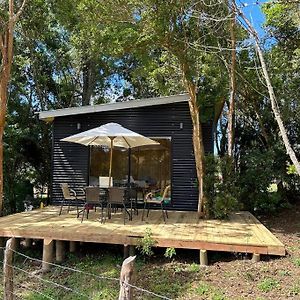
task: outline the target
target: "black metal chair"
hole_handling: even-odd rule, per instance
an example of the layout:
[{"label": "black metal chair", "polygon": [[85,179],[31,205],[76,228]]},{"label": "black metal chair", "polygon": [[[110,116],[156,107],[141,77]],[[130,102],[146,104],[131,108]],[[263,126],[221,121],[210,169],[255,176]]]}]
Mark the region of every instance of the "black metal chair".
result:
[{"label": "black metal chair", "polygon": [[[111,217],[111,211],[113,206],[117,207],[121,207],[123,210],[124,221],[124,225],[125,225],[126,215],[127,213],[130,221],[132,218],[132,206],[131,202],[126,194],[126,190],[125,188],[115,187],[111,187],[109,188],[108,189],[108,199],[107,210],[109,220]],[[127,205],[130,204],[130,211],[128,211]]]},{"label": "black metal chair", "polygon": [[86,195],[86,199],[83,210],[82,211],[82,215],[81,222],[83,222],[84,216],[86,211],[87,220],[88,219],[89,213],[90,210],[94,208],[96,212],[97,207],[100,207],[101,209],[101,220],[99,221],[103,222],[104,213],[103,215],[104,207],[104,202],[100,197],[100,188],[98,187],[86,187],[85,189]]},{"label": "black metal chair", "polygon": [[64,204],[68,206],[68,212],[69,212],[71,204],[72,204],[76,205],[77,211],[77,218],[79,215],[79,206],[82,206],[84,202],[85,199],[84,190],[80,188],[81,192],[82,190],[82,195],[78,195],[73,189],[69,188],[69,187],[68,183],[61,183],[60,186],[62,190],[63,195],[63,199],[61,203],[61,207],[60,210],[59,215],[61,215]]}]

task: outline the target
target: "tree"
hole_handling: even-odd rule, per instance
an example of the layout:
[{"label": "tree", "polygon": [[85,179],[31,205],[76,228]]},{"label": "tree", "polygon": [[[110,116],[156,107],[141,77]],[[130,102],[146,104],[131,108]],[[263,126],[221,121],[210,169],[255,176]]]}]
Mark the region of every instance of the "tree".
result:
[{"label": "tree", "polygon": [[[189,1],[168,1],[160,2],[147,0],[149,1],[139,1],[138,5],[134,0],[135,10],[139,12],[139,17],[134,20],[136,25],[139,40],[147,41],[148,47],[154,48],[161,48],[168,52],[170,57],[173,57],[181,73],[183,84],[190,97],[189,105],[193,129],[193,144],[199,189],[198,212],[200,215],[205,213],[206,200],[203,187],[204,174],[205,170],[204,161],[204,150],[202,128],[200,117],[202,113],[201,108],[201,103],[203,100],[198,98],[197,95],[201,82],[202,75],[206,65],[205,60],[208,55],[200,48],[209,45],[217,44],[215,36],[219,36],[221,29],[210,31],[209,25],[203,21],[203,15],[210,20],[211,8],[201,2]],[[227,14],[227,10],[221,6],[219,14],[223,16]],[[138,42],[135,46],[139,47]]]},{"label": "tree", "polygon": [[230,76],[230,94],[228,114],[228,154],[231,158],[233,154],[234,140],[234,116],[235,108],[236,86],[236,23],[235,0],[231,0],[229,4],[231,10],[230,29],[231,47],[231,51]]},{"label": "tree", "polygon": [[[183,88],[190,96],[189,106],[193,128],[193,143],[199,191],[198,212],[202,215],[205,208],[205,195],[203,189],[204,165],[204,151],[201,120],[204,102],[198,95],[203,81],[205,72],[212,55],[207,50],[210,46],[215,47],[226,44],[228,11],[224,3],[213,4],[209,1],[156,1],[152,0],[138,1],[134,0],[128,1],[105,1],[105,2],[81,0],[78,6],[85,17],[82,31],[86,30],[86,36],[91,32],[96,36],[109,40],[108,53],[119,57],[119,64],[128,54],[142,62],[141,70],[147,71],[151,79],[156,75],[162,75],[162,66],[170,66],[170,69],[176,70],[176,76],[180,75]],[[215,20],[219,21],[216,26]]]},{"label": "tree", "polygon": [[2,26],[2,29],[0,33],[1,66],[0,69],[0,216],[3,212],[3,137],[6,117],[7,105],[7,98],[9,81],[11,76],[11,70],[13,59],[13,34],[15,25],[23,10],[26,2],[26,0],[23,1],[16,14],[14,8],[14,0],[8,0],[8,14],[6,14],[7,7],[5,6],[1,8],[0,22]]},{"label": "tree", "polygon": [[254,39],[260,62],[262,67],[263,75],[265,79],[271,103],[272,110],[276,121],[278,125],[282,139],[286,149],[286,151],[294,165],[299,176],[300,176],[300,164],[294,151],[289,141],[288,135],[282,120],[278,104],[271,80],[269,74],[262,49],[260,45],[260,40],[257,32],[251,23],[240,9],[234,4],[235,8],[239,16],[244,20],[247,29],[251,35]]}]

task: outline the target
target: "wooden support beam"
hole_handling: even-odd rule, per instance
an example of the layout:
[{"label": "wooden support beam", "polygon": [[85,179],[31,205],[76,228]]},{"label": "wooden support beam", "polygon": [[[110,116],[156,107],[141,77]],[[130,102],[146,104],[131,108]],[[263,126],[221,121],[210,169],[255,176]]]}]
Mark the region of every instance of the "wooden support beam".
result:
[{"label": "wooden support beam", "polygon": [[61,263],[62,262],[64,261],[65,257],[65,242],[60,240],[57,240],[56,243],[56,261]]},{"label": "wooden support beam", "polygon": [[123,254],[124,259],[128,258],[129,256],[129,245],[125,244],[124,245],[124,256]]},{"label": "wooden support beam", "polygon": [[24,247],[26,248],[30,248],[32,245],[32,239],[28,238],[25,238],[24,243]]},{"label": "wooden support beam", "polygon": [[48,264],[53,262],[53,258],[54,242],[52,239],[44,239],[43,252],[43,259],[42,268],[42,272],[49,272],[51,268],[51,266],[52,265]]},{"label": "wooden support beam", "polygon": [[4,286],[4,300],[13,300],[14,298],[14,291],[13,286],[14,288],[13,277],[13,256],[16,244],[15,239],[16,238],[11,238],[7,241],[4,256],[3,268],[4,276],[4,282],[3,280]]},{"label": "wooden support beam", "polygon": [[20,244],[21,240],[20,238],[14,238],[14,249],[17,250],[20,248]]},{"label": "wooden support beam", "polygon": [[129,248],[129,256],[134,256],[135,254],[135,246],[134,245],[130,245]]},{"label": "wooden support beam", "polygon": [[200,265],[205,266],[209,265],[208,264],[208,261],[207,250],[200,250]]},{"label": "wooden support beam", "polygon": [[253,253],[252,259],[253,260],[251,261],[256,263],[260,261],[260,254]]},{"label": "wooden support beam", "polygon": [[76,245],[77,247],[76,241],[70,241],[69,248],[70,253],[75,253],[76,251]]},{"label": "wooden support beam", "polygon": [[136,257],[137,256],[130,256],[123,261],[120,277],[120,287],[119,300],[132,300],[133,298],[133,289],[127,284],[131,284],[131,285],[135,283],[135,270],[134,265]]},{"label": "wooden support beam", "polygon": [[0,247],[5,247],[5,238],[4,237],[0,237]]}]

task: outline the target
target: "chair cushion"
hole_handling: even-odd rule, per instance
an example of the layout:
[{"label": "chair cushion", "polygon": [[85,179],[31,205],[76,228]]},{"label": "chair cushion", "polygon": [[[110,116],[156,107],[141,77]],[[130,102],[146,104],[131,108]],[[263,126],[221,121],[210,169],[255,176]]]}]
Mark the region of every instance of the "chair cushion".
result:
[{"label": "chair cushion", "polygon": [[163,202],[165,203],[163,204],[170,204],[171,200],[171,198],[165,198]]}]

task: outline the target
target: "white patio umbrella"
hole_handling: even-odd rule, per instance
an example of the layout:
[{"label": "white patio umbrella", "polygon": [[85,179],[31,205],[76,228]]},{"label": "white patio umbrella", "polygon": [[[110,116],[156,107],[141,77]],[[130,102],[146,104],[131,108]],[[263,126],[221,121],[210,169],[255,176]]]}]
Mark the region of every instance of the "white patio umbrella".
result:
[{"label": "white patio umbrella", "polygon": [[[159,143],[153,140],[126,128],[117,123],[107,123],[107,124],[67,137],[60,141],[72,142],[88,146],[106,146],[110,148],[110,156],[109,179],[109,186],[111,183],[112,161],[113,147],[119,147],[129,149],[142,146],[153,145],[159,145]],[[130,171],[130,164],[129,169]],[[127,175],[130,176],[130,174]]]}]

